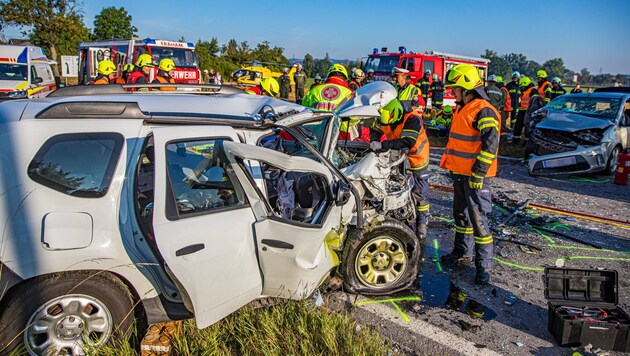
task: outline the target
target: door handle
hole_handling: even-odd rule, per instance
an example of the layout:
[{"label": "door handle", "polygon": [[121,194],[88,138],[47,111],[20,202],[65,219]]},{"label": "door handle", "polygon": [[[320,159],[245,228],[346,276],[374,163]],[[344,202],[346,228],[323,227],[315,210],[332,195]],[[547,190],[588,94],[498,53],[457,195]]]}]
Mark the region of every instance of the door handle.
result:
[{"label": "door handle", "polygon": [[294,245],[290,243],[283,241],[266,239],[264,239],[260,242],[271,247],[285,249],[293,249]]},{"label": "door handle", "polygon": [[179,257],[197,252],[205,248],[205,245],[202,243],[198,244],[195,244],[187,246],[176,251],[175,255]]}]

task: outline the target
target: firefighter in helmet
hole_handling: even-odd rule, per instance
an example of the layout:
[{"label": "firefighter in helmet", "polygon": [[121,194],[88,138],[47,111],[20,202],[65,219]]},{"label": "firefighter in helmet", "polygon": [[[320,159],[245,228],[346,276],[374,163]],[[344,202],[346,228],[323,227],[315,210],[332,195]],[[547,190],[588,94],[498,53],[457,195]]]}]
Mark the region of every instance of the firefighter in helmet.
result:
[{"label": "firefighter in helmet", "polygon": [[493,238],[488,220],[492,208],[491,193],[487,179],[496,175],[497,163],[496,157],[499,145],[500,130],[499,123],[499,114],[489,101],[477,68],[468,64],[458,64],[446,73],[445,87],[451,87],[458,106],[453,118],[446,150],[441,159],[440,167],[449,170],[454,183],[453,211],[456,231],[453,251],[441,257],[443,262],[449,264],[459,264],[471,262],[474,249],[476,271],[475,284],[486,285],[490,278],[489,272],[493,267]]},{"label": "firefighter in helmet", "polygon": [[116,66],[112,61],[108,60],[103,60],[98,63],[97,70],[98,75],[95,79],[93,83],[98,85],[109,84],[116,84],[116,77],[115,79],[116,72]]},{"label": "firefighter in helmet", "polygon": [[552,87],[551,83],[547,80],[547,76],[548,76],[546,71],[541,69],[537,71],[537,76],[538,86],[537,88],[538,94],[545,102],[546,103],[550,102],[549,95],[552,91]]},{"label": "firefighter in helmet", "polygon": [[514,128],[513,135],[513,143],[520,144],[523,131],[525,123],[525,115],[529,108],[531,100],[535,96],[540,96],[536,88],[529,77],[524,77],[519,79],[519,85],[521,92],[519,99],[519,105],[517,113],[516,122]]},{"label": "firefighter in helmet", "polygon": [[156,65],[151,55],[147,54],[140,54],[136,62],[134,71],[128,76],[128,84],[144,84],[149,83],[149,79],[151,71]]},{"label": "firefighter in helmet", "polygon": [[365,73],[360,69],[359,70],[358,68],[354,70],[352,74],[352,78],[348,84],[349,88],[353,91],[355,91],[359,89],[359,88],[363,86],[363,81],[365,77]]},{"label": "firefighter in helmet", "polygon": [[[173,71],[175,68],[175,64],[173,60],[169,58],[164,58],[160,60],[156,77],[152,83],[155,84],[175,84],[175,81],[172,76]],[[170,91],[178,89],[174,87],[161,87],[160,90],[163,91]]]},{"label": "firefighter in helmet", "polygon": [[549,99],[552,100],[559,96],[566,94],[566,90],[564,89],[562,85],[561,80],[559,77],[554,77],[552,81],[552,88],[548,96]]},{"label": "firefighter in helmet", "polygon": [[340,64],[333,64],[329,69],[327,78],[322,84],[312,87],[305,96],[302,102],[302,105],[312,108],[324,111],[332,111],[339,106],[346,102],[352,95],[352,90],[349,89],[347,85],[348,73],[345,67]]},{"label": "firefighter in helmet", "polygon": [[431,82],[431,70],[426,69],[428,70],[425,70],[424,75],[421,79],[417,81],[416,85],[420,89],[421,95],[424,100],[424,105],[428,105],[428,100]]},{"label": "firefighter in helmet", "polygon": [[261,80],[260,85],[247,88],[245,91],[250,94],[257,95],[262,95],[266,96],[275,97],[279,94],[280,90],[280,85],[276,79],[271,77],[266,77]]}]

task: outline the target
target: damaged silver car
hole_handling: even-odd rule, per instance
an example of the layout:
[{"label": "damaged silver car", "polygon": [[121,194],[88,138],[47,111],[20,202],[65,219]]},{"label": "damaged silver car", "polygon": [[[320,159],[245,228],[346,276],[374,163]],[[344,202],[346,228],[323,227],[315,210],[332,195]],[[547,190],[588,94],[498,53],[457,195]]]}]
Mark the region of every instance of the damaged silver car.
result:
[{"label": "damaged silver car", "polygon": [[628,138],[630,131],[630,94],[618,92],[596,92],[590,93],[562,95],[535,113],[533,119],[533,126],[526,150],[526,157],[529,157],[529,169],[531,175],[547,175],[603,172],[608,175],[613,175],[617,167],[618,152],[628,148]]}]

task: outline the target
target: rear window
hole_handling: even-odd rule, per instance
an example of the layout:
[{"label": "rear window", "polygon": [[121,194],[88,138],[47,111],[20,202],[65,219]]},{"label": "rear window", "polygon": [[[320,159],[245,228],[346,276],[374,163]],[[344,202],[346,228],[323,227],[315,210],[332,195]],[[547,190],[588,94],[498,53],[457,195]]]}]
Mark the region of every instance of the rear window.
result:
[{"label": "rear window", "polygon": [[110,185],[116,165],[119,159],[124,140],[123,136],[117,133],[75,133],[58,135],[47,140],[37,153],[29,165],[28,170],[29,177],[38,183],[65,194],[73,196],[88,198],[97,198],[105,195]]}]

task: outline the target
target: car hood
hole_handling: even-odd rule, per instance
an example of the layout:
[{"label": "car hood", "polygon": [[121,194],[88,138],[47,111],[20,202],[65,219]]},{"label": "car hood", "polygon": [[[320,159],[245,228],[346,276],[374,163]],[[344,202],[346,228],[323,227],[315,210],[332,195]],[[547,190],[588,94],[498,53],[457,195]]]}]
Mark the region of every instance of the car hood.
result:
[{"label": "car hood", "polygon": [[571,113],[555,112],[551,111],[536,127],[539,128],[570,132],[575,132],[588,129],[604,129],[614,124],[606,119],[599,119],[577,114]]},{"label": "car hood", "polygon": [[26,88],[28,84],[26,81],[18,80],[0,80],[0,90],[6,91],[7,90],[21,90],[26,89]]}]

